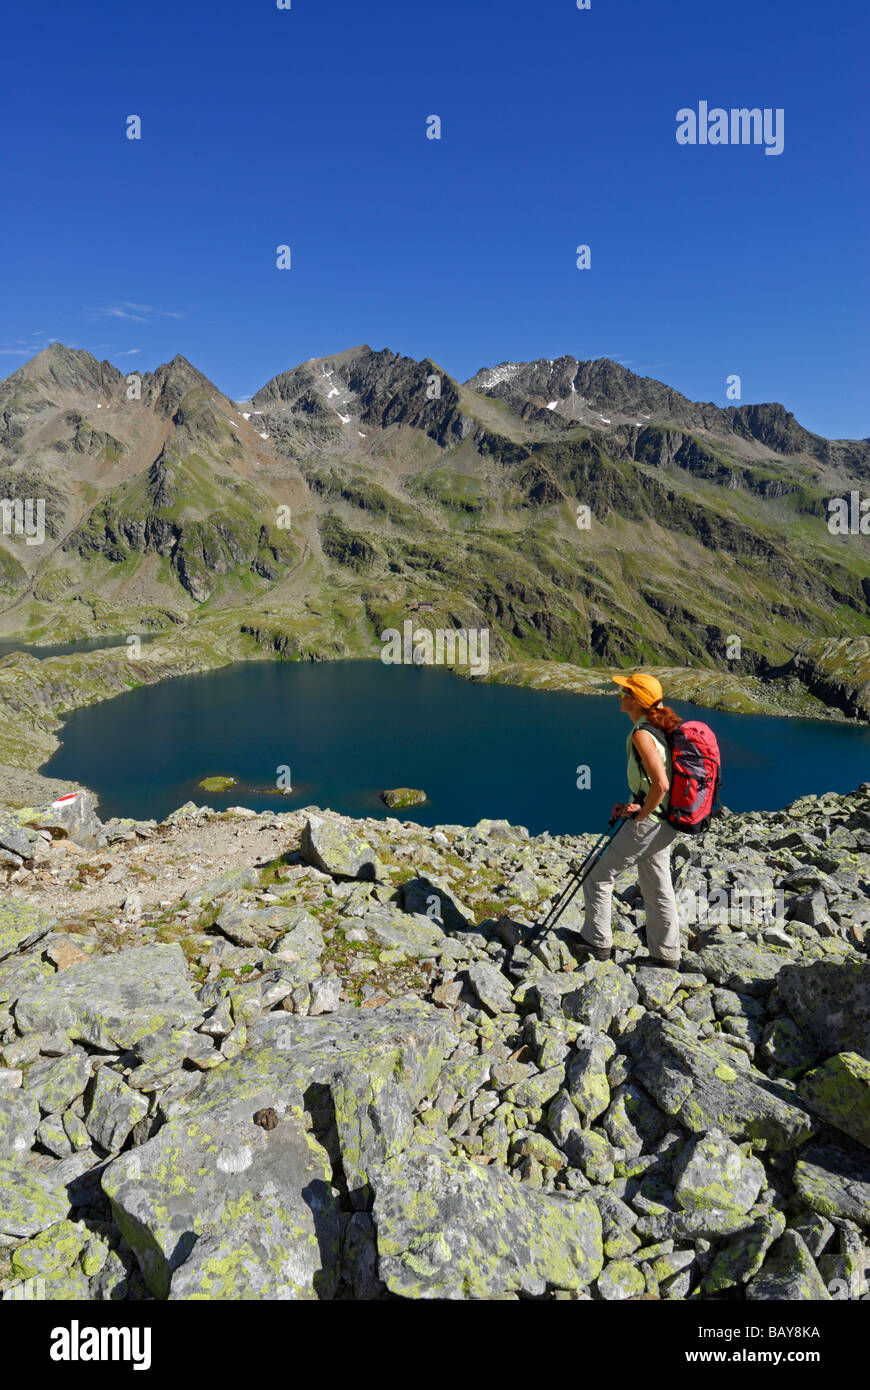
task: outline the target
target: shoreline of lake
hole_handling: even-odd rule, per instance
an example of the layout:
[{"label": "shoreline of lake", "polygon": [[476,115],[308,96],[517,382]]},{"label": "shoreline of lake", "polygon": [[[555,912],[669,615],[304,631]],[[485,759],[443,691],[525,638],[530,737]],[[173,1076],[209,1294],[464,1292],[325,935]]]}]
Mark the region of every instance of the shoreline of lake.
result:
[{"label": "shoreline of lake", "polygon": [[[81,709],[68,714],[61,744],[44,769],[50,776],[80,777],[98,796],[102,815],[160,821],[182,803],[204,803],[220,811],[239,805],[257,812],[314,805],[353,817],[385,818],[391,814],[379,799],[383,786],[425,786],[427,804],[403,810],[402,818],[427,826],[501,819],[527,826],[532,833],[588,833],[625,794],[625,744],[628,728],[613,687],[612,699],[479,681],[455,681],[449,669],[358,660],[340,663],[242,662],[129,691],[128,700],[99,710]],[[722,801],[733,811],[774,811],[801,795],[850,791],[860,765],[870,766],[870,727],[703,709],[675,699],[680,715],[711,721],[721,744],[725,771]],[[217,771],[234,781],[226,790],[201,790],[200,782]]]},{"label": "shoreline of lake", "polygon": [[[193,626],[147,634],[148,652],[131,661],[117,634],[107,636],[105,644],[95,649],[53,656],[19,652],[0,657],[0,705],[4,728],[0,738],[0,804],[23,805],[47,799],[86,784],[48,778],[41,771],[61,746],[63,724],[74,711],[144,685],[152,685],[184,675],[214,671],[235,663],[313,664],[301,659],[278,658],[270,644],[214,615]],[[865,726],[866,720],[850,719],[841,709],[824,705],[805,691],[784,699],[781,689],[774,705],[772,687],[758,678],[740,677],[703,668],[651,668],[662,676],[667,698],[690,698],[702,691],[706,710],[759,714],[771,718],[803,718],[825,723]],[[610,668],[580,668],[561,662],[527,662],[495,663],[486,677],[472,684],[501,684],[582,694],[603,694],[609,687]],[[333,655],[328,664],[366,658],[377,663],[377,651],[369,657]]]}]

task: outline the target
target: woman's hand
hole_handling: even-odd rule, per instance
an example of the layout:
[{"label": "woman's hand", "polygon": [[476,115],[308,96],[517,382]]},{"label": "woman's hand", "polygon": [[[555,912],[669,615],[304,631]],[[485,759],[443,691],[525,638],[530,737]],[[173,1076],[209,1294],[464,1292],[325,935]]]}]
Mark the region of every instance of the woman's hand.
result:
[{"label": "woman's hand", "polygon": [[629,819],[642,809],[641,805],[633,802],[625,804],[616,803],[613,808],[612,819]]}]

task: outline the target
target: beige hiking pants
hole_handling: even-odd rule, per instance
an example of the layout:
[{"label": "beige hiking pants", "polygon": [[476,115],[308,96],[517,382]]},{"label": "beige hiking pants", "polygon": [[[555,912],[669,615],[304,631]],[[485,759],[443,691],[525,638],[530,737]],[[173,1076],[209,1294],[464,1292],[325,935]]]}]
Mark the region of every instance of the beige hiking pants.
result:
[{"label": "beige hiking pants", "polygon": [[613,881],[623,869],[636,864],[639,884],[646,910],[647,945],[650,955],[677,962],[680,958],[680,937],[676,903],[670,874],[670,847],[678,832],[665,821],[649,818],[642,822],[626,821],[616,831],[611,842],[584,882],[585,918],[582,939],[595,947],[610,948],[612,944],[611,923]]}]

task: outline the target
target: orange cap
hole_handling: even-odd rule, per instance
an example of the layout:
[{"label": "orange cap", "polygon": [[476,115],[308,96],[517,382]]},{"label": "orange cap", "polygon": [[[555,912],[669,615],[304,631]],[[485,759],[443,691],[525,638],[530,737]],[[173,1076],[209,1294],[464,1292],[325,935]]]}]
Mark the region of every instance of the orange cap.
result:
[{"label": "orange cap", "polygon": [[641,672],[627,677],[613,675],[611,679],[617,684],[627,689],[641,705],[647,708],[651,707],[663,698],[663,689],[658,679],[649,674]]}]

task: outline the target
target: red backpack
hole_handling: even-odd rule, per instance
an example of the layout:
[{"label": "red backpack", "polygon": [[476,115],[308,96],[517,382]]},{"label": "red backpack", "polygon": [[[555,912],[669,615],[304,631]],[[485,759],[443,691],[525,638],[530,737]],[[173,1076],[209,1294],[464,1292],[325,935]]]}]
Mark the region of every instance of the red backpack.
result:
[{"label": "red backpack", "polygon": [[[716,737],[711,728],[699,720],[684,721],[669,735],[645,721],[642,727],[669,747],[672,759],[672,776],[669,793],[669,804],[664,816],[668,823],[686,834],[699,835],[708,828],[721,783],[721,756]],[[632,748],[641,765],[637,750]]]}]

